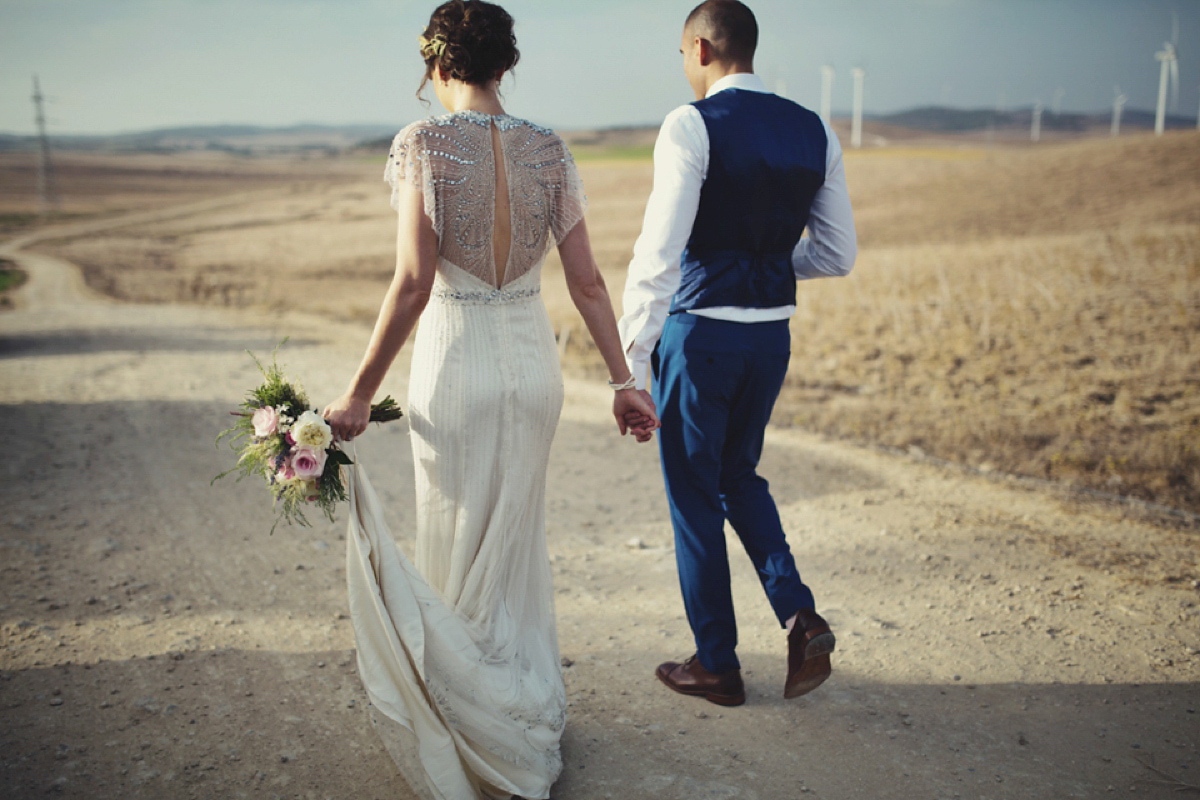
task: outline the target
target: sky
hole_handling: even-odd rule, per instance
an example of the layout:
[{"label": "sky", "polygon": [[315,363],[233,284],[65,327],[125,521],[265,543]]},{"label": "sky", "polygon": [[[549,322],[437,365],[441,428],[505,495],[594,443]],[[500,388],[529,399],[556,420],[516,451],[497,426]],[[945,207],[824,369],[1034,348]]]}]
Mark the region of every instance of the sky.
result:
[{"label": "sky", "polygon": [[[41,79],[50,134],[113,133],[192,125],[382,124],[395,127],[442,110],[429,90],[429,108],[415,98],[423,67],[415,42],[436,3],[404,0],[0,0],[0,133],[34,133],[32,77]],[[748,0],[761,26],[755,69],[773,89],[813,109],[819,105],[821,64],[835,67],[834,113],[851,107],[851,67],[866,69],[865,112],[886,113],[926,105],[1012,109],[1042,101],[1048,110],[1099,111],[1110,108],[1116,84],[1128,98],[1128,108],[1154,109],[1160,73],[1154,55],[1172,35],[1172,18],[1177,19],[1180,83],[1175,113],[1194,118],[1200,108],[1200,0]],[[693,99],[682,72],[679,43],[683,19],[698,0],[508,0],[502,3],[515,18],[521,61],[501,86],[507,112],[562,130],[658,123],[669,110]]]}]

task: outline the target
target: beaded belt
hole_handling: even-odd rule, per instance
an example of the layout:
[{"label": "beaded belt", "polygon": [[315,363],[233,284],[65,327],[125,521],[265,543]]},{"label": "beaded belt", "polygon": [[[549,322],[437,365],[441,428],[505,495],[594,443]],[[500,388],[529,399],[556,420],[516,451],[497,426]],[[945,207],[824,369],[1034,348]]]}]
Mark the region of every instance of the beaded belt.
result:
[{"label": "beaded belt", "polygon": [[432,290],[432,297],[453,304],[491,305],[512,303],[538,296],[540,292],[540,286],[527,288],[511,289],[496,289],[488,291],[461,291],[437,287]]}]

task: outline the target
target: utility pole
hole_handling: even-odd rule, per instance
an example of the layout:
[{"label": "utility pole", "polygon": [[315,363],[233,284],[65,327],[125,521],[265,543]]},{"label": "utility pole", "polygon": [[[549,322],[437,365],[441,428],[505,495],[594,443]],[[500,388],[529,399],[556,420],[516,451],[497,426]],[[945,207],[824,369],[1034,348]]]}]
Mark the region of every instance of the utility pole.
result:
[{"label": "utility pole", "polygon": [[32,98],[34,102],[39,144],[39,166],[37,178],[37,188],[39,212],[44,214],[58,207],[58,200],[55,190],[48,138],[46,132],[45,117],[43,107],[43,97],[36,74],[33,78],[34,92]]}]

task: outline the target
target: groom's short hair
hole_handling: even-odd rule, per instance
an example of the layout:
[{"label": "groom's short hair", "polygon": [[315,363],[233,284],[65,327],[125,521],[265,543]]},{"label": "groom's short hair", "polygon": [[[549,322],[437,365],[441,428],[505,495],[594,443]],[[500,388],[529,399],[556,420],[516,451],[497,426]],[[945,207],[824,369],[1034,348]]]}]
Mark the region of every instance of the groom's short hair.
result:
[{"label": "groom's short hair", "polygon": [[751,63],[757,46],[758,28],[754,15],[748,7],[737,0],[706,0],[690,12],[685,24],[685,30],[692,30],[711,44],[714,58],[721,63],[747,65]]}]

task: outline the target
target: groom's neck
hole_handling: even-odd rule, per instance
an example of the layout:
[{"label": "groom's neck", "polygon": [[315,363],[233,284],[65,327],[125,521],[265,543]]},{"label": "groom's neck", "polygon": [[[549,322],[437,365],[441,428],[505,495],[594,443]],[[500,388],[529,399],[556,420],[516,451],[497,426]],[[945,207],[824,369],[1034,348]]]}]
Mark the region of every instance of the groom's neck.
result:
[{"label": "groom's neck", "polygon": [[753,67],[752,63],[746,64],[724,64],[717,62],[713,62],[706,66],[705,73],[705,95],[719,81],[730,75],[737,74],[753,74]]}]

